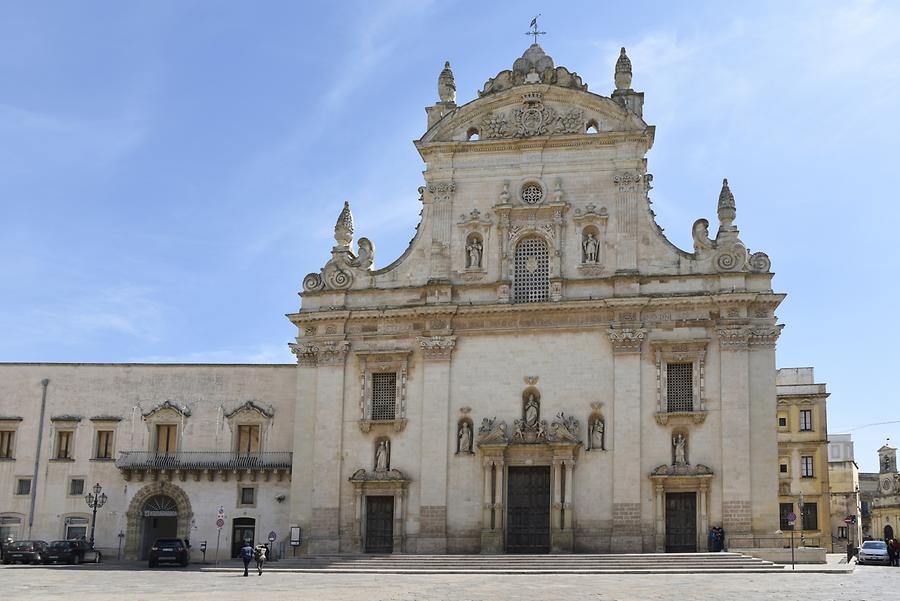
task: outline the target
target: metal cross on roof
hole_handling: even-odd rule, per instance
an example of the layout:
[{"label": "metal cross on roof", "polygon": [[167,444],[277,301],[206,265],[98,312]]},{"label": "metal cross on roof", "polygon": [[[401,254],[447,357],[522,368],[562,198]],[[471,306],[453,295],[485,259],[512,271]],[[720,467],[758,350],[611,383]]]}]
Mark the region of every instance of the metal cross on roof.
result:
[{"label": "metal cross on roof", "polygon": [[534,36],[534,43],[537,44],[537,39],[539,35],[545,35],[547,32],[539,31],[538,28],[537,21],[541,14],[539,14],[533,18],[530,24],[531,30],[525,33],[525,35]]}]

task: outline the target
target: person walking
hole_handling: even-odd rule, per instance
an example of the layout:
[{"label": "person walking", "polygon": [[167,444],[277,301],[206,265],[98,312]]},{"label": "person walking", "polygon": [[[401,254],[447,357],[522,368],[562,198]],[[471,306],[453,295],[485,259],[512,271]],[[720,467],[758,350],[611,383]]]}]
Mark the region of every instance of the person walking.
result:
[{"label": "person walking", "polygon": [[266,545],[262,544],[257,545],[254,551],[254,557],[256,562],[256,566],[258,571],[258,576],[262,576],[262,568],[267,558],[267,553],[268,549]]},{"label": "person walking", "polygon": [[253,559],[254,555],[254,549],[249,540],[244,540],[244,546],[240,549],[239,556],[242,560],[244,565],[244,571],[243,576],[246,577],[248,576],[248,570],[251,559]]},{"label": "person walking", "polygon": [[889,542],[889,552],[892,566],[896,567],[900,566],[900,543],[895,539],[891,539]]}]

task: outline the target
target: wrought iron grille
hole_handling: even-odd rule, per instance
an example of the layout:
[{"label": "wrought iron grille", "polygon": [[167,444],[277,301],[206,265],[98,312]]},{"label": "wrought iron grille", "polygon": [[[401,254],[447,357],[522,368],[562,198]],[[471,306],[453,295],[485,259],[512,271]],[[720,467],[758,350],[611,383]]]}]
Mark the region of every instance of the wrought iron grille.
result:
[{"label": "wrought iron grille", "polygon": [[693,411],[693,367],[692,363],[667,363],[667,409],[670,412],[687,411]]},{"label": "wrought iron grille", "polygon": [[514,263],[514,291],[513,300],[517,303],[542,302],[547,300],[549,292],[549,257],[547,244],[542,238],[525,238],[516,247]]},{"label": "wrought iron grille", "polygon": [[543,197],[543,191],[540,186],[533,184],[528,184],[522,188],[522,199],[524,203],[532,205],[540,203]]},{"label": "wrought iron grille", "polygon": [[372,373],[372,420],[395,420],[396,393],[396,380],[397,376],[396,372]]}]

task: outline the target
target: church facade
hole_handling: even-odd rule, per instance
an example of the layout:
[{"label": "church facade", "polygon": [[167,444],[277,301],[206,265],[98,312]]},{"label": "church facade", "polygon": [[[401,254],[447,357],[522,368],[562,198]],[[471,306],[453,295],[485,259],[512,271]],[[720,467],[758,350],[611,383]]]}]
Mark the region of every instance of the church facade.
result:
[{"label": "church facade", "polygon": [[778,527],[775,346],[780,329],[773,312],[784,296],[772,291],[770,261],[764,253],[749,253],[738,235],[734,197],[725,180],[718,201],[718,231],[711,239],[705,218],[694,223],[694,252],[679,250],[665,238],[651,211],[646,156],[656,132],[643,118],[643,95],[631,89],[631,63],[623,49],[615,67],[615,89],[609,97],[591,93],[577,74],[559,66],[535,43],[507,70],[488,80],[476,99],[458,107],[449,63],[438,79],[439,102],[428,108],[428,130],[415,145],[426,164],[422,219],[407,252],[383,269],[373,269],[374,245],[364,237],[354,246],[354,223],[347,203],[337,220],[331,260],[304,279],[302,310],[289,318],[297,325],[298,389],[293,461],[308,468],[292,480],[292,520],[308,527],[309,552],[382,551],[421,553],[468,552],[628,552],[705,549],[708,529],[717,525],[742,546],[757,536],[771,535]]},{"label": "church facade", "polygon": [[438,78],[438,102],[427,108],[427,131],[415,144],[426,165],[421,193],[422,219],[406,252],[385,267],[374,269],[375,245],[357,234],[349,204],[339,213],[330,260],[303,279],[302,307],[288,317],[297,329],[294,366],[193,366],[8,364],[0,366],[0,480],[13,494],[0,498],[0,534],[50,539],[81,532],[87,512],[82,496],[95,481],[107,482],[108,505],[98,514],[97,544],[139,558],[154,536],[181,536],[233,546],[245,538],[286,540],[299,530],[299,553],[501,553],[705,551],[709,529],[721,526],[733,547],[753,546],[755,538],[770,537],[779,525],[775,345],[781,329],[773,312],[785,296],[773,291],[769,257],[748,251],[735,224],[737,203],[725,180],[718,199],[716,233],[705,218],[695,221],[691,252],[669,243],[653,217],[646,157],[656,132],[643,118],[643,94],[632,89],[632,65],[623,49],[615,65],[614,90],[607,96],[590,92],[577,74],[560,67],[535,43],[509,68],[487,81],[475,100],[458,106],[449,63]]}]

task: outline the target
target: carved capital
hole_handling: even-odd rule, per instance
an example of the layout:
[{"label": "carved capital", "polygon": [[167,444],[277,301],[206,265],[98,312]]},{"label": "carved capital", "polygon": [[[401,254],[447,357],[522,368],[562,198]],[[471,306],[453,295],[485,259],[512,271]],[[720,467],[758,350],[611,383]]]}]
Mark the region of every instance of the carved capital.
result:
[{"label": "carved capital", "polygon": [[448,202],[452,197],[455,190],[455,183],[451,181],[446,182],[439,182],[429,183],[427,187],[428,192],[431,194],[433,201],[437,203]]},{"label": "carved capital", "polygon": [[726,326],[717,328],[721,350],[746,350],[751,336],[751,329],[747,326]]},{"label": "carved capital", "polygon": [[750,347],[774,348],[784,326],[782,324],[769,327],[757,328],[752,329],[749,338]]},{"label": "carved capital", "polygon": [[292,352],[297,357],[299,366],[310,367],[316,367],[319,349],[316,343],[308,342],[303,342],[301,343],[290,343],[289,346]]},{"label": "carved capital", "polygon": [[293,343],[289,344],[290,350],[297,356],[299,365],[313,367],[319,365],[338,365],[343,364],[350,345],[349,341],[323,341],[321,342],[307,342]]},{"label": "carved capital", "polygon": [[638,327],[637,328],[627,327],[610,327],[608,331],[608,335],[611,342],[615,353],[639,353],[641,350],[641,345],[646,336],[646,329]]},{"label": "carved capital", "polygon": [[449,360],[455,346],[456,336],[432,336],[428,337],[417,337],[419,345],[423,351],[423,355],[426,360]]}]

